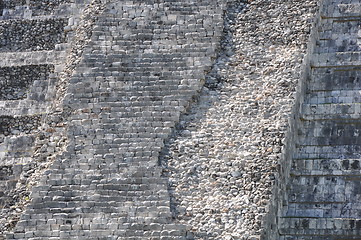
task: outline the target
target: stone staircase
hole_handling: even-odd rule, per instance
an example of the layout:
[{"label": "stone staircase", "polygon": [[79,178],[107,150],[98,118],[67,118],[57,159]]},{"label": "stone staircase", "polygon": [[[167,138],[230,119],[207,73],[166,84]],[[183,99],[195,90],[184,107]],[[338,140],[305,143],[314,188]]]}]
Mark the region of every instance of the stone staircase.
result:
[{"label": "stone staircase", "polygon": [[327,0],[323,2],[317,42],[311,59],[311,74],[306,86],[306,93],[300,110],[298,130],[296,147],[293,156],[287,189],[286,203],[279,216],[279,239],[286,240],[332,240],[361,239],[361,207],[359,203],[361,199],[361,175],[360,171],[361,147],[360,135],[361,131],[361,79],[359,30],[361,23],[361,2],[352,0],[337,1]]},{"label": "stone staircase", "polygon": [[[3,211],[11,205],[12,197],[9,193],[16,185],[22,172],[32,164],[31,155],[37,127],[39,126],[42,116],[46,112],[49,102],[52,98],[52,89],[54,86],[56,77],[54,73],[54,66],[60,63],[58,57],[64,57],[64,51],[56,51],[54,46],[63,44],[65,41],[64,29],[65,19],[48,18],[43,20],[25,19],[15,19],[9,16],[6,20],[2,14],[0,24],[1,39],[0,48],[0,56],[2,60],[0,64],[0,120],[1,124],[0,131],[0,155],[1,163],[0,169],[7,169],[0,177],[1,194],[0,195],[0,205]],[[15,9],[20,2],[3,2],[2,13],[10,7]],[[51,32],[46,30],[47,26],[51,28]]]},{"label": "stone staircase", "polygon": [[68,46],[73,34],[65,29],[74,27],[74,21],[79,18],[79,12],[85,5],[87,1],[69,4],[63,4],[68,1],[15,1],[2,0],[0,6],[0,102],[0,211],[0,240],[5,229],[14,224],[13,219],[5,219],[5,216],[9,217],[16,208],[18,203],[29,196],[22,192],[26,187],[27,179],[34,171],[35,166],[39,164],[39,159],[34,159],[35,144],[40,132],[39,128],[44,120],[44,116],[49,113],[49,109],[53,104],[56,93],[56,87],[59,77],[59,73],[64,69]]},{"label": "stone staircase", "polygon": [[163,177],[158,158],[164,143],[171,133],[181,114],[186,109],[203,85],[206,71],[211,65],[219,43],[223,24],[222,16],[225,3],[219,1],[169,0],[155,1],[111,1],[105,2],[105,10],[98,18],[89,44],[84,50],[83,57],[71,79],[63,103],[65,109],[70,109],[71,113],[67,123],[67,148],[45,173],[38,186],[33,188],[30,204],[12,233],[7,234],[7,239],[187,239],[187,226],[173,224],[170,208],[167,179]]}]

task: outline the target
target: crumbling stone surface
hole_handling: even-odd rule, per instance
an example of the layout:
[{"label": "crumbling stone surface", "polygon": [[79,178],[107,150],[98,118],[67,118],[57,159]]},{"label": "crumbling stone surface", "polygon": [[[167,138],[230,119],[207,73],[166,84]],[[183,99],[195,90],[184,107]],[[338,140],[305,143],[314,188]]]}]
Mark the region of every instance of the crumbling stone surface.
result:
[{"label": "crumbling stone surface", "polygon": [[0,68],[0,100],[17,100],[26,98],[28,92],[34,81],[40,82],[48,80],[49,74],[54,71],[54,65],[25,65],[27,66],[8,67]]},{"label": "crumbling stone surface", "polygon": [[[0,171],[0,200],[1,216],[11,215],[14,212],[20,213],[21,209],[15,206],[18,201],[29,201],[29,193],[23,190],[21,192],[17,186],[19,182],[24,180],[23,178],[31,173],[32,166],[33,164],[28,162],[32,154],[32,150],[35,139],[34,132],[39,126],[41,121],[41,116],[37,115],[38,116],[19,116],[15,117],[11,116],[0,116],[0,156],[1,160]],[[0,232],[4,231],[4,227],[14,227],[19,217],[15,216],[4,223],[0,225]],[[6,218],[1,221],[7,220]]]},{"label": "crumbling stone surface", "polygon": [[0,52],[15,51],[29,51],[52,50],[54,49],[56,44],[64,43],[65,37],[64,28],[67,21],[66,19],[47,19],[43,20],[18,20],[0,21]]},{"label": "crumbling stone surface", "polygon": [[356,42],[360,22],[359,11],[360,7],[359,2],[350,0],[339,2],[326,0],[321,2],[321,8],[317,20],[317,24],[313,32],[309,49],[309,57],[305,67],[305,73],[292,120],[287,147],[283,161],[280,167],[280,176],[275,193],[276,199],[274,214],[268,220],[274,219],[272,227],[266,230],[264,239],[293,239],[297,240],[306,239],[359,239],[361,235],[359,204],[360,195],[359,186],[360,172],[359,174],[360,144],[359,136],[360,128],[359,123],[360,119],[359,76],[359,47]]},{"label": "crumbling stone surface", "polygon": [[[104,12],[99,16],[93,29],[91,42],[84,50],[83,59],[75,69],[68,85],[57,93],[66,93],[58,98],[63,101],[62,109],[69,109],[70,114],[66,123],[66,135],[67,141],[61,155],[55,158],[53,163],[43,176],[38,186],[34,187],[31,195],[32,201],[18,223],[13,232],[6,235],[10,239],[22,239],[30,237],[45,239],[72,236],[89,239],[105,238],[112,239],[141,238],[145,239],[158,238],[183,239],[187,237],[187,226],[172,223],[166,179],[162,175],[162,169],[158,164],[158,158],[164,141],[169,135],[180,115],[190,103],[202,86],[205,72],[212,65],[211,56],[215,56],[223,25],[222,18],[224,3],[216,2],[175,1],[179,5],[192,6],[187,11],[169,10],[169,6],[151,2],[126,2],[122,5],[116,1],[106,3]],[[45,222],[33,225],[30,220],[35,218]]]},{"label": "crumbling stone surface", "polygon": [[[360,6],[353,1],[324,1],[321,23],[311,36],[314,41],[305,64],[304,85],[295,91],[307,38],[317,1],[230,1],[224,17],[225,2],[184,0],[180,1],[155,1],[95,1],[86,8],[81,25],[56,26],[50,45],[44,46],[45,39],[34,39],[31,44],[21,42],[27,37],[47,32],[46,28],[32,35],[27,31],[4,38],[3,51],[30,51],[39,64],[44,57],[35,51],[48,50],[50,56],[64,30],[76,36],[53,94],[54,103],[44,115],[3,116],[1,129],[4,146],[13,151],[2,157],[4,164],[0,168],[0,184],[4,188],[0,226],[9,239],[66,239],[70,238],[97,239],[260,239],[263,227],[264,239],[331,239],[338,234],[349,239],[358,239],[360,218],[357,206],[361,191],[358,185],[360,165],[359,89],[355,86],[360,82],[358,34]],[[3,100],[15,105],[26,97],[21,89],[33,84],[29,78],[4,81],[4,88],[13,88]],[[65,1],[31,1],[34,15],[50,14]],[[288,144],[283,146],[288,119],[295,92],[298,96],[288,135]],[[10,21],[4,22],[10,29],[15,21],[35,26],[48,25],[47,20]],[[184,117],[180,118],[200,91],[199,102]],[[36,68],[42,81],[49,77],[44,65]],[[222,29],[223,33],[222,49],[214,65],[211,58],[216,56]],[[2,62],[16,70],[16,60]],[[271,199],[271,187],[275,181],[278,188]],[[178,128],[174,137],[169,138],[178,122]],[[21,164],[4,162],[17,159]],[[23,88],[14,87],[25,83]]]},{"label": "crumbling stone surface", "polygon": [[30,133],[31,130],[35,129],[39,126],[41,118],[41,116],[35,116],[24,116],[20,117],[4,116],[0,116],[0,134],[2,134],[6,136],[12,133],[19,131],[19,132]]},{"label": "crumbling stone surface", "polygon": [[[73,29],[78,18],[76,11],[78,6],[80,12],[86,1],[82,1],[79,5],[73,3],[73,19],[69,23],[67,19],[55,16],[37,17],[33,20],[26,7],[16,6],[12,11],[7,11],[2,22],[4,26],[20,27],[19,24],[24,24],[23,28],[30,28],[36,26],[43,36],[31,35],[30,31],[22,31],[10,34],[8,41],[13,42],[19,51],[7,48],[10,52],[0,52],[2,59],[1,64],[3,89],[6,94],[0,102],[0,114],[2,118],[2,134],[0,134],[0,150],[1,166],[5,169],[10,168],[14,171],[8,171],[0,185],[2,187],[0,219],[0,239],[4,232],[15,227],[20,218],[21,214],[29,200],[31,187],[39,182],[39,178],[51,162],[44,155],[53,156],[60,153],[65,141],[58,136],[53,136],[55,131],[63,132],[65,111],[55,112],[48,107],[57,106],[58,101],[54,101],[57,91],[66,86],[58,82],[59,73],[67,61],[65,50],[68,45],[61,43],[49,43],[57,49],[51,48],[46,51],[28,48],[31,44],[29,39],[33,36],[35,42],[42,43],[41,37],[47,37],[47,31],[52,35],[52,27],[57,26],[60,33],[63,37],[71,38]],[[77,54],[71,54],[72,61],[76,61],[81,53],[79,47],[75,48]],[[69,36],[64,35],[64,27],[67,23]],[[19,40],[29,40],[24,46]],[[86,44],[86,38],[82,37],[82,45]],[[88,31],[82,26],[81,32]],[[29,20],[13,20],[25,18]],[[86,27],[91,29],[91,24]]]},{"label": "crumbling stone surface", "polygon": [[0,1],[2,5],[2,9],[12,9],[16,7],[17,6],[22,6],[26,4],[26,0],[2,0]]},{"label": "crumbling stone surface", "polygon": [[[314,19],[318,1],[260,1],[240,1],[230,2],[224,19],[224,33],[221,44],[222,48],[212,69],[206,77],[206,86],[200,94],[198,104],[194,104],[188,113],[182,117],[175,135],[169,141],[163,158],[168,171],[169,181],[175,218],[181,223],[192,225],[191,231],[196,239],[259,239],[265,227],[264,222],[272,197],[273,184],[277,181],[277,165],[282,157],[282,150],[288,126],[287,122],[294,102],[295,88],[300,78],[302,59],[306,53],[306,47],[312,23]],[[274,221],[275,215],[269,221]]]},{"label": "crumbling stone surface", "polygon": [[29,6],[30,4],[30,8],[35,16],[40,15],[46,15],[54,13],[55,10],[62,4],[68,4],[73,1],[69,0],[31,0]]},{"label": "crumbling stone surface", "polygon": [[71,0],[31,0],[28,2],[25,0],[2,0],[0,3],[1,8],[0,9],[6,9],[6,10],[18,8],[25,7],[32,11],[32,14],[35,16],[52,14],[61,4],[64,4],[72,2]]}]

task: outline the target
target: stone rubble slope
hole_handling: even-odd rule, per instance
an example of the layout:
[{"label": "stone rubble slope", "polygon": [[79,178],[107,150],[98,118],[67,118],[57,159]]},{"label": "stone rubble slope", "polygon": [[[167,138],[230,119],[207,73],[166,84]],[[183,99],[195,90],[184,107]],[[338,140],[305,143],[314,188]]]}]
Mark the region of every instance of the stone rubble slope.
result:
[{"label": "stone rubble slope", "polygon": [[206,80],[206,84],[199,98],[198,104],[193,106],[187,115],[183,117],[173,138],[169,140],[162,161],[168,172],[174,217],[181,223],[190,225],[195,239],[259,239],[261,234],[262,220],[267,211],[276,169],[281,153],[288,120],[294,100],[295,87],[299,81],[303,57],[306,51],[306,46],[318,1],[314,0],[300,1],[278,1],[258,0],[254,1],[235,1],[229,5],[225,22],[225,29],[221,52]]}]

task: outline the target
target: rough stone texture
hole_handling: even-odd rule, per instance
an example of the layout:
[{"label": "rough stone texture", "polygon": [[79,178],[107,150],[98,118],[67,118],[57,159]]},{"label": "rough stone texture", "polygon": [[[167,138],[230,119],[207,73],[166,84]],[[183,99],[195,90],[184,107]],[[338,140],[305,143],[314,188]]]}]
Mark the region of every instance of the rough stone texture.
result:
[{"label": "rough stone texture", "polygon": [[[66,43],[34,48],[15,40],[24,36],[9,37],[7,51],[32,51],[27,53],[0,53],[4,60],[0,64],[4,68],[18,69],[37,64],[54,64],[54,72],[42,86],[41,97],[36,95],[37,81],[26,79],[31,95],[19,94],[20,98],[0,102],[2,143],[0,148],[10,153],[3,157],[0,172],[0,203],[3,207],[0,223],[1,231],[15,229],[7,234],[8,239],[259,239],[263,227],[265,239],[341,239],[359,239],[360,224],[357,200],[359,196],[359,134],[361,130],[357,120],[361,111],[359,104],[360,55],[358,51],[359,1],[324,1],[319,26],[313,33],[303,75],[303,85],[298,89],[296,103],[283,156],[281,150],[293,99],[292,94],[298,78],[310,21],[317,1],[230,1],[224,24],[222,18],[225,1],[149,1],[94,1],[84,10],[82,22],[70,18],[54,35],[67,33],[75,41],[65,55]],[[26,6],[11,7],[6,25],[14,22],[47,24],[40,14],[73,14],[61,1],[29,1],[40,8],[26,12]],[[182,114],[197,95],[201,91],[199,102],[179,123],[177,134],[164,145]],[[223,23],[225,27],[222,49],[212,69],[211,57],[215,57]],[[271,187],[276,179],[276,187],[270,207]],[[278,162],[280,167],[279,176],[275,173]],[[14,20],[17,14],[26,20]],[[15,41],[15,49],[9,46]],[[104,6],[105,11],[97,15]]]},{"label": "rough stone texture", "polygon": [[128,1],[121,4],[115,1],[106,3],[106,9],[99,17],[93,30],[90,44],[85,48],[82,60],[71,61],[71,66],[65,68],[65,76],[71,73],[70,84],[59,83],[55,99],[61,101],[64,97],[63,104],[54,104],[59,112],[67,110],[71,113],[64,122],[65,128],[53,128],[52,139],[60,129],[65,132],[66,145],[45,173],[38,186],[34,187],[31,195],[32,201],[18,223],[13,233],[6,235],[10,239],[26,239],[30,238],[45,239],[57,238],[98,239],[185,239],[187,235],[185,226],[172,223],[166,177],[162,177],[162,169],[158,164],[158,156],[165,140],[183,112],[204,83],[205,72],[212,64],[211,57],[216,55],[215,51],[219,43],[223,23],[222,19],[224,3],[213,1]]},{"label": "rough stone texture", "polygon": [[[28,1],[24,0],[2,0],[0,3],[0,15],[9,15],[9,14],[14,16],[25,11],[29,14],[34,16],[49,15],[53,14],[59,10],[59,8],[67,8],[66,4],[70,5],[71,2],[74,3],[74,1],[68,0],[32,0]],[[87,1],[81,0],[76,0],[77,4],[86,2]]]},{"label": "rough stone texture", "polygon": [[74,24],[75,26],[79,20],[79,15],[88,4],[90,4],[91,0],[75,0],[70,1],[66,0],[62,1],[49,0],[43,1],[38,0],[33,1],[31,0],[23,4],[21,3],[12,3],[17,5],[15,6],[6,7],[10,4],[3,4],[2,6],[0,1],[0,20],[9,20],[14,19],[25,20],[30,20],[54,18],[69,18],[68,25],[66,31],[75,30]]},{"label": "rough stone texture", "polygon": [[64,29],[66,21],[65,19],[47,19],[45,20],[16,20],[4,21],[0,22],[0,51],[4,52],[11,51],[23,51],[50,50],[54,49],[56,44],[64,43],[65,37]]},{"label": "rough stone texture", "polygon": [[[37,88],[36,93],[39,95],[43,92],[45,87],[43,83],[48,80],[49,76],[54,70],[54,66],[48,65],[27,65],[29,66],[6,67],[0,69],[0,101],[9,100],[17,100],[26,98],[31,86],[33,86],[34,81],[37,81],[36,85]],[[45,101],[45,95],[43,95],[38,97],[40,101]]]},{"label": "rough stone texture", "polygon": [[[71,0],[31,0],[29,5],[31,10],[33,11],[33,15],[45,15],[49,14],[54,13],[57,8],[62,4],[68,4],[71,2],[75,2]],[[77,2],[82,2],[78,0]]]},{"label": "rough stone texture", "polygon": [[228,4],[222,49],[211,71],[206,77],[206,86],[201,93],[198,101],[181,120],[174,137],[169,140],[166,151],[163,156],[165,167],[169,173],[169,181],[175,218],[181,223],[191,226],[194,239],[259,239],[263,228],[262,221],[268,210],[268,205],[272,196],[271,189],[276,176],[277,164],[280,159],[289,115],[294,102],[293,95],[300,76],[303,56],[306,52],[306,46],[318,1],[265,1],[236,1]]},{"label": "rough stone texture", "polygon": [[359,184],[360,176],[359,169],[360,147],[359,134],[360,130],[359,121],[361,111],[359,93],[359,48],[357,41],[360,18],[359,13],[360,1],[347,0],[342,2],[326,0],[321,5],[320,18],[313,36],[314,41],[310,47],[310,60],[306,65],[306,73],[295,113],[285,158],[280,172],[281,176],[278,186],[278,209],[273,212],[279,216],[276,218],[274,214],[271,218],[279,220],[267,231],[275,234],[267,235],[267,239],[297,240],[304,239],[330,240],[337,239],[360,239],[361,233],[359,202],[360,197]]},{"label": "rough stone texture", "polygon": [[26,4],[26,0],[3,0],[1,1],[2,9],[11,9],[16,7],[17,6],[22,6]]},{"label": "rough stone texture", "polygon": [[37,128],[39,124],[40,120],[40,116],[31,116],[19,117],[5,116],[1,116],[0,119],[0,134],[7,136],[8,135],[15,131],[30,133],[31,129]]},{"label": "rough stone texture", "polygon": [[[29,201],[30,187],[38,182],[38,178],[50,163],[46,156],[54,156],[55,152],[60,153],[65,140],[55,135],[54,131],[63,131],[63,120],[68,111],[55,112],[52,108],[57,106],[57,92],[64,87],[62,83],[64,72],[68,59],[77,59],[81,53],[80,49],[72,47],[77,51],[76,55],[68,49],[68,44],[64,43],[59,44],[49,43],[47,51],[27,48],[36,42],[40,43],[46,38],[50,39],[54,30],[58,32],[59,36],[67,37],[62,40],[70,42],[74,39],[76,27],[79,22],[80,15],[88,1],[78,1],[71,4],[71,19],[65,20],[69,15],[68,10],[58,16],[32,17],[26,9],[18,6],[11,10],[5,9],[2,18],[2,26],[11,26],[21,29],[26,29],[35,25],[38,29],[31,29],[39,32],[43,36],[37,36],[29,31],[21,31],[11,33],[6,41],[11,41],[16,46],[28,52],[1,52],[1,80],[3,87],[4,98],[11,98],[0,100],[0,116],[1,120],[0,147],[1,168],[0,185],[2,190],[0,196],[1,203],[0,220],[0,239],[6,230],[13,228],[18,221],[20,215]],[[91,26],[85,27],[82,24],[80,32],[87,32]],[[35,40],[23,43],[18,40],[29,40],[33,36]],[[48,29],[56,24],[59,29]],[[83,35],[82,40],[83,46],[87,41]],[[72,60],[67,64],[75,64]],[[13,20],[17,18],[27,20]],[[22,94],[26,89],[26,95]]]}]

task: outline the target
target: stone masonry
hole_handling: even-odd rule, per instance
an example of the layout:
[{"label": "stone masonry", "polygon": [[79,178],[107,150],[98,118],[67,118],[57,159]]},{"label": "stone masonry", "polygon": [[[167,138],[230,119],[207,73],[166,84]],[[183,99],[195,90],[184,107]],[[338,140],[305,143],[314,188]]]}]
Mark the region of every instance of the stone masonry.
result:
[{"label": "stone masonry", "polygon": [[87,1],[77,1],[66,6],[61,4],[53,5],[52,12],[57,15],[51,15],[40,7],[35,11],[28,9],[34,3],[33,1],[0,1],[1,12],[0,21],[1,46],[0,55],[2,60],[0,64],[0,165],[0,239],[4,231],[13,227],[18,220],[20,214],[24,207],[24,203],[29,201],[29,194],[32,184],[29,180],[44,159],[36,157],[37,153],[45,150],[52,154],[56,149],[53,138],[52,147],[40,146],[39,142],[44,141],[49,134],[44,127],[44,122],[48,114],[56,118],[51,108],[54,104],[60,75],[64,68],[64,64],[70,43],[74,35],[73,31],[78,21],[81,10],[85,5]]},{"label": "stone masonry", "polygon": [[[192,235],[192,224],[174,219],[177,214],[171,205],[171,170],[161,165],[161,155],[181,117],[200,92],[215,90],[222,82],[217,80],[203,88],[217,52],[223,30],[223,15],[229,1],[201,0],[45,0],[0,0],[0,145],[0,239],[193,239],[203,235],[207,239],[239,239],[228,234],[218,238],[211,234]],[[359,31],[361,20],[361,0],[321,0],[319,14],[313,28],[300,84],[278,173],[274,178],[276,183],[263,230],[263,236],[246,234],[240,239],[299,240],[348,240],[361,238],[361,210],[358,203],[361,198],[360,149],[360,58]],[[246,174],[257,175],[257,171],[244,173],[233,171],[232,178],[246,178]],[[193,136],[189,130],[183,130],[182,135]],[[230,163],[221,158],[222,164]],[[218,172],[211,176],[219,178]]]},{"label": "stone masonry", "polygon": [[[53,87],[48,88],[54,92],[48,99],[56,102],[44,107],[36,113],[45,115],[41,126],[28,135],[14,131],[23,138],[32,136],[29,152],[24,158],[24,164],[28,169],[44,160],[51,160],[37,185],[32,188],[31,196],[22,196],[32,200],[18,221],[14,220],[15,229],[6,233],[6,239],[187,239],[188,226],[173,223],[171,214],[167,180],[163,175],[158,158],[163,146],[179,119],[181,113],[185,111],[204,83],[205,73],[210,67],[220,41],[223,23],[223,11],[226,5],[226,1],[180,0],[153,0],[149,1],[94,1],[90,4],[101,5],[104,10],[96,18],[95,24],[92,28],[90,42],[78,51],[71,44],[73,31],[71,15],[56,15],[59,19],[69,18],[68,25],[64,27],[69,45],[65,54],[83,57],[62,66],[56,61],[41,63],[55,65],[55,72],[61,77],[63,73],[70,75],[68,83],[61,80]],[[25,46],[16,49],[6,48],[13,54],[31,54],[35,51],[43,52],[61,50],[62,34],[55,28],[52,44],[34,48]],[[17,171],[3,167],[9,177],[4,182],[12,181],[12,188],[18,189],[23,178],[11,174],[21,175],[21,168]],[[62,149],[56,150],[58,145],[43,147],[37,145],[46,137],[52,141],[63,141]],[[57,152],[56,158],[39,158],[39,152]],[[52,111],[67,113],[65,118],[52,120]],[[53,10],[44,13],[63,13],[59,10],[63,6],[60,0]],[[9,149],[14,145],[7,142],[3,147]],[[13,158],[5,154],[10,166]],[[29,20],[40,19],[35,13]],[[21,96],[19,101],[31,101]],[[16,65],[10,59],[8,66]],[[22,7],[15,7],[13,14]],[[81,1],[75,1],[82,8]],[[82,15],[87,15],[88,7]],[[24,12],[23,17],[30,15]]]},{"label": "stone masonry", "polygon": [[360,1],[348,0],[339,1],[325,0],[321,3],[321,9],[318,24],[314,30],[309,48],[309,56],[310,61],[306,61],[304,80],[299,92],[298,103],[295,108],[294,118],[291,122],[291,130],[289,134],[288,148],[285,153],[285,161],[281,167],[276,204],[279,208],[273,213],[279,215],[268,218],[268,223],[275,222],[265,233],[265,239],[296,240],[309,240],[360,239],[361,235],[361,213],[359,203],[361,195],[360,186],[360,112],[360,69],[359,64],[360,47],[359,43],[360,13],[361,8]]}]

